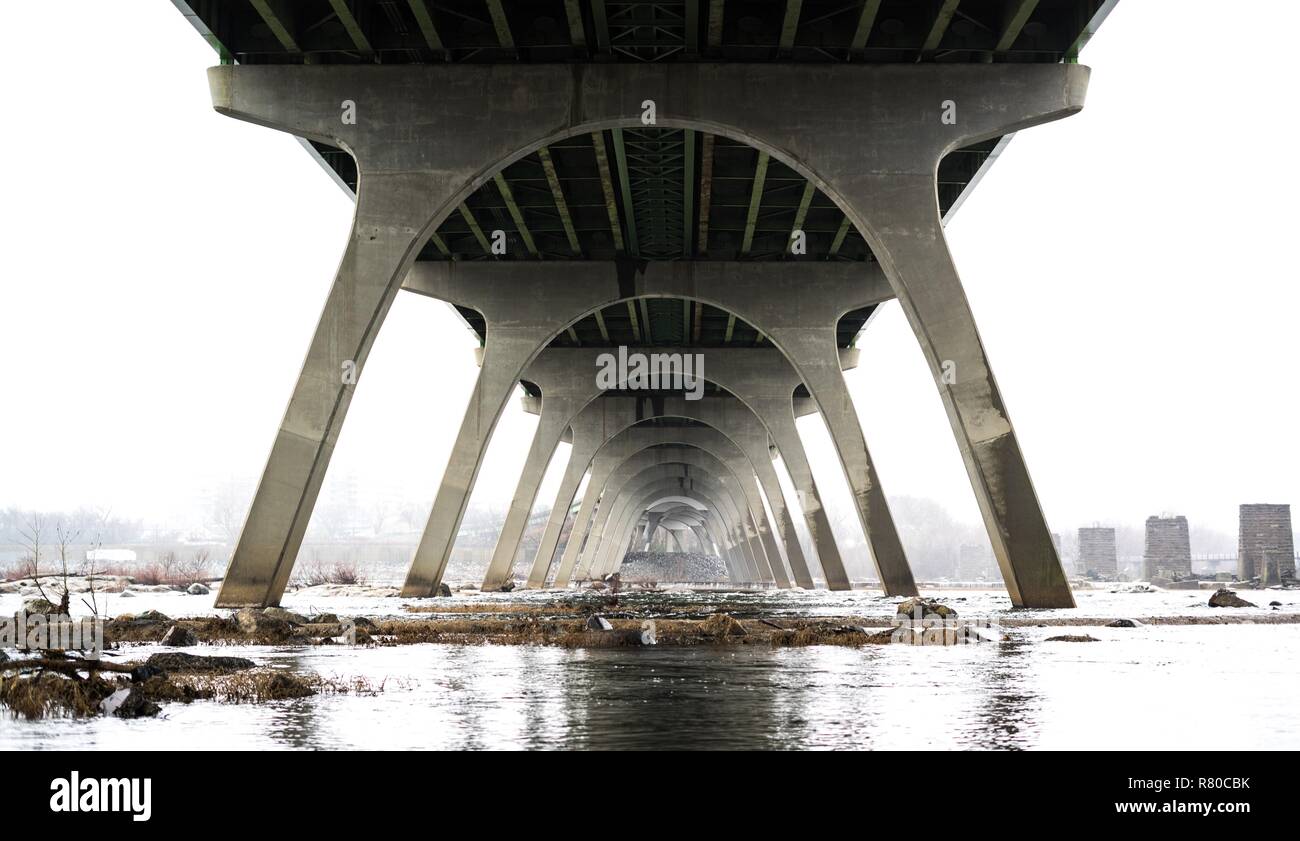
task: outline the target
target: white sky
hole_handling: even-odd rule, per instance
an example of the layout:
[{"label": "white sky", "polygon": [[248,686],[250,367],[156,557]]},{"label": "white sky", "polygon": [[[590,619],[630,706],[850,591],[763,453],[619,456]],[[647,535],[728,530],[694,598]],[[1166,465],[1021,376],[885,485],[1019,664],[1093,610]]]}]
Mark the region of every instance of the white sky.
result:
[{"label": "white sky", "polygon": [[[1083,56],[1094,69],[1086,110],[1074,118],[1021,133],[949,225],[951,246],[1051,526],[1061,532],[1096,521],[1136,526],[1151,513],[1185,513],[1195,526],[1234,532],[1239,502],[1300,502],[1300,450],[1294,442],[1293,321],[1297,303],[1289,207],[1300,177],[1288,160],[1295,126],[1290,55],[1256,40],[1224,36],[1220,4],[1203,0],[1122,1]],[[250,482],[259,475],[346,240],[352,205],[291,137],[214,114],[203,72],[215,55],[168,2],[146,3],[13,4],[5,9],[6,32],[60,32],[57,56],[39,39],[11,38],[0,55],[7,119],[0,146],[8,168],[3,202],[4,270],[0,278],[0,339],[7,359],[0,401],[0,505],[50,509],[92,505],[152,521],[202,519],[203,497],[222,481]],[[431,501],[475,375],[471,338],[447,306],[403,294],[385,324],[353,403],[326,486],[350,476],[363,498]],[[890,303],[863,335],[862,367],[848,376],[887,493],[935,498],[961,520],[977,521],[973,497],[935,390],[904,318]],[[512,490],[535,419],[511,404],[482,475],[480,500],[500,504]],[[1300,26],[1300,4],[1270,4],[1270,29],[1284,33]]]}]

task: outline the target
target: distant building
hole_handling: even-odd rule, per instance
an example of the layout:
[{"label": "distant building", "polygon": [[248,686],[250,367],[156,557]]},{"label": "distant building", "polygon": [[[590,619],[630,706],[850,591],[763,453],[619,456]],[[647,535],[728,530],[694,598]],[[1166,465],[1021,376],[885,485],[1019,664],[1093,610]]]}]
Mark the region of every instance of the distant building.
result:
[{"label": "distant building", "polygon": [[1282,578],[1295,578],[1295,553],[1290,508],[1289,504],[1242,504],[1239,508],[1239,523],[1238,577],[1244,581],[1259,576],[1265,583],[1278,583]]},{"label": "distant building", "polygon": [[1112,578],[1117,575],[1117,562],[1115,528],[1094,526],[1079,528],[1078,533],[1079,554],[1078,565],[1084,575],[1106,578]]},{"label": "distant building", "polygon": [[1191,576],[1191,556],[1188,523],[1185,516],[1167,517],[1152,516],[1146,520],[1146,529],[1143,572],[1146,579],[1161,578],[1176,580]]}]

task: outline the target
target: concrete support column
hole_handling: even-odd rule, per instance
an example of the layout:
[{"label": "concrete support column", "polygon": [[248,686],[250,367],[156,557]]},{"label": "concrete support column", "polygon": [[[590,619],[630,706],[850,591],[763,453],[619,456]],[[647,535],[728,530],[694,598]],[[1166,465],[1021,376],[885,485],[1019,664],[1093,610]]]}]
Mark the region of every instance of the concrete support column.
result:
[{"label": "concrete support column", "polygon": [[[620,397],[608,397],[591,401],[569,424],[572,435],[570,456],[528,577],[526,586],[531,589],[544,586],[561,534],[582,479],[588,472],[596,452],[614,432],[622,430],[637,420],[636,400]],[[580,543],[585,535],[586,522],[590,517],[590,509],[586,509],[586,518],[581,508],[570,534],[569,544]]]},{"label": "concrete support column", "polygon": [[414,176],[404,179],[370,175],[363,179],[349,240],[305,360],[238,539],[216,603],[220,607],[277,604],[285,590],[363,365],[423,235],[414,221],[430,216],[438,194],[447,192],[440,185]]},{"label": "concrete support column", "polygon": [[560,398],[548,399],[543,395],[539,421],[501,531],[496,542],[493,555],[481,586],[483,592],[500,588],[509,576],[539,488],[544,478],[547,468],[557,449],[572,411],[571,402]]},{"label": "concrete support column", "polygon": [[1071,607],[1075,604],[1022,453],[944,237],[931,172],[909,178],[899,175],[868,177],[853,185],[851,200],[870,224],[868,236],[913,328],[938,388],[989,534],[993,550],[1014,605],[1030,607]]}]

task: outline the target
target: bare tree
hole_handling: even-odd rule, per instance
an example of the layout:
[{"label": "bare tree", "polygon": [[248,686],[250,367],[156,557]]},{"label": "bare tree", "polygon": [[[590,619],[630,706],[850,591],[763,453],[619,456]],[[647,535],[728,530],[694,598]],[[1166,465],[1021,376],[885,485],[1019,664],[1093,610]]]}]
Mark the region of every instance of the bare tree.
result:
[{"label": "bare tree", "polygon": [[194,583],[207,580],[210,576],[210,552],[206,549],[199,549],[188,559],[180,562],[177,569],[180,584],[188,586]]},{"label": "bare tree", "polygon": [[20,561],[20,567],[24,575],[29,575],[36,580],[39,588],[39,579],[41,560],[42,540],[45,527],[44,517],[39,514],[32,514],[19,530],[20,534],[20,541],[25,551]]},{"label": "bare tree", "polygon": [[55,529],[59,555],[62,592],[58,606],[58,614],[67,616],[70,612],[69,560],[68,555],[70,547],[77,540],[81,533],[80,529],[66,524],[61,520],[56,523]]},{"label": "bare tree", "polygon": [[389,501],[381,499],[375,503],[372,512],[372,522],[374,534],[377,536],[382,533],[383,527],[393,512],[393,505]]}]

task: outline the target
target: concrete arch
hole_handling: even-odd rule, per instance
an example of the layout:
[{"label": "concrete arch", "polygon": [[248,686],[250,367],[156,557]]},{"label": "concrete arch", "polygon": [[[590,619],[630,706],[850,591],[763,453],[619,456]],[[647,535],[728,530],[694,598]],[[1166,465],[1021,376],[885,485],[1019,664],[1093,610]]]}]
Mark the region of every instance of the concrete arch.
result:
[{"label": "concrete arch", "polygon": [[613,473],[607,493],[609,503],[593,528],[590,553],[585,556],[589,569],[598,575],[608,572],[614,560],[613,554],[620,539],[619,530],[626,525],[621,518],[641,512],[628,512],[623,494],[636,482],[640,471],[666,464],[679,464],[713,472],[703,477],[691,474],[693,481],[706,487],[715,482],[731,501],[732,506],[728,513],[734,525],[740,529],[733,537],[753,567],[754,580],[774,580],[765,548],[757,538],[759,531],[754,513],[749,507],[741,477],[737,476],[729,465],[697,446],[688,445],[640,451],[628,457]]},{"label": "concrete arch", "polygon": [[[555,586],[566,586],[574,570],[599,497],[615,464],[607,458],[596,458],[608,452],[621,451],[624,457],[640,449],[629,433],[642,420],[654,417],[676,417],[692,420],[717,429],[742,448],[764,487],[770,504],[773,508],[792,569],[794,584],[811,589],[812,583],[789,513],[790,509],[772,463],[766,428],[747,406],[738,399],[717,397],[694,402],[673,398],[656,405],[651,401],[635,401],[636,411],[625,411],[615,423],[583,424],[584,435],[575,437],[575,448],[553,511],[567,512],[579,482],[590,466],[591,475],[555,577]],[[539,549],[528,586],[540,586],[545,582],[552,557]],[[832,534],[827,530],[813,536],[818,542],[817,549],[825,555],[835,552]],[[655,437],[643,435],[645,439],[669,443],[675,435],[664,429]],[[563,512],[547,526],[557,534],[564,520]],[[626,401],[630,398],[606,398],[604,404]]]},{"label": "concrete arch", "polygon": [[[771,569],[773,579],[779,587],[788,587],[791,581],[783,566],[784,559],[773,534],[773,527],[768,521],[756,479],[756,471],[760,469],[732,439],[715,427],[707,425],[692,427],[645,427],[641,421],[617,433],[608,440],[624,458],[623,462],[652,448],[672,444],[696,447],[712,455],[724,464],[739,481],[751,516],[757,524],[758,537]],[[618,467],[616,466],[601,477],[594,472],[588,490],[602,500]],[[612,465],[616,456],[609,459]]]},{"label": "concrete arch", "polygon": [[[285,587],[351,397],[352,383],[336,378],[341,364],[360,371],[398,286],[437,222],[502,167],[545,144],[586,131],[636,125],[645,97],[659,102],[660,125],[721,134],[766,151],[812,181],[857,225],[880,260],[936,378],[1012,600],[1016,605],[1073,606],[1073,600],[954,266],[944,243],[935,187],[939,159],[951,149],[1070,115],[1082,109],[1089,71],[1080,65],[765,66],[758,69],[735,64],[611,65],[604,66],[438,67],[228,65],[208,69],[214,107],[223,114],[343,147],[358,161],[358,196],[351,238],[218,598],[219,606],[276,603]],[[479,463],[465,454],[447,472],[468,479],[445,485],[454,527],[424,536],[446,559]],[[466,421],[489,435],[505,403],[499,391],[477,385]],[[514,383],[531,357],[522,340],[497,349],[499,374]],[[927,103],[962,102],[960,121],[938,120]],[[338,102],[359,102],[366,116],[342,125]],[[765,107],[771,90],[798,90],[781,108]],[[963,372],[957,384],[940,379],[950,365]]]},{"label": "concrete arch", "polygon": [[771,577],[762,545],[756,541],[757,531],[753,516],[748,509],[740,480],[725,463],[698,447],[675,446],[641,450],[628,456],[613,472],[607,491],[601,496],[608,501],[598,513],[588,544],[584,551],[579,569],[580,578],[587,570],[596,575],[608,573],[618,529],[623,525],[621,518],[626,515],[626,499],[622,498],[627,488],[634,486],[644,472],[666,465],[680,465],[705,471],[703,475],[693,472],[681,475],[706,488],[717,486],[731,503],[727,513],[731,522],[742,530],[734,535],[734,541],[753,565],[754,580]]},{"label": "concrete arch", "polygon": [[[688,494],[698,497],[707,507],[706,517],[713,525],[710,533],[713,542],[719,549],[731,572],[733,583],[745,585],[754,583],[755,573],[748,558],[735,538],[735,533],[738,529],[733,515],[729,514],[727,492],[721,488],[708,486],[683,488],[682,483],[688,478],[681,469],[673,471],[673,465],[660,465],[646,471],[637,481],[627,497],[626,507],[643,509],[655,500],[665,497]],[[593,569],[589,577],[600,577],[614,570],[618,564],[610,564],[608,568]],[[621,538],[622,545],[626,546],[630,524],[625,524]]]}]

